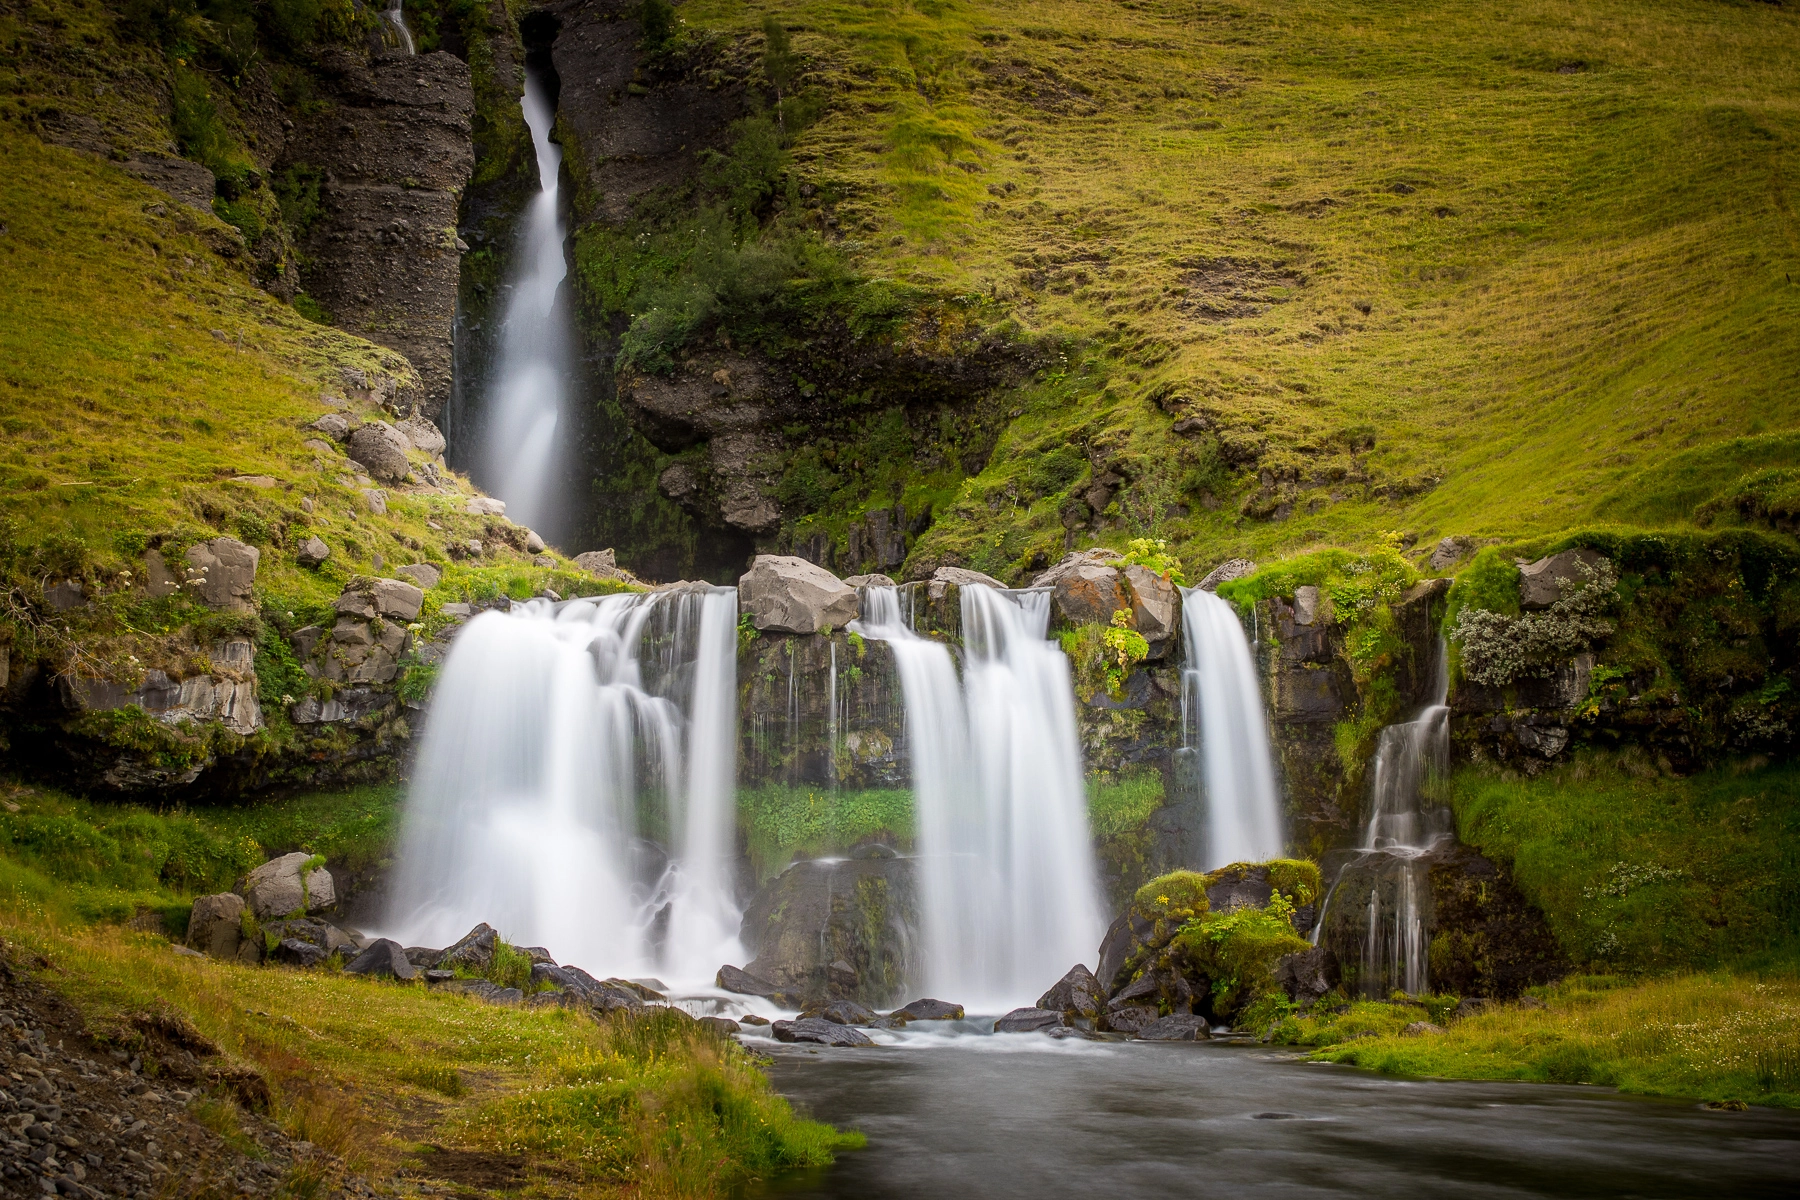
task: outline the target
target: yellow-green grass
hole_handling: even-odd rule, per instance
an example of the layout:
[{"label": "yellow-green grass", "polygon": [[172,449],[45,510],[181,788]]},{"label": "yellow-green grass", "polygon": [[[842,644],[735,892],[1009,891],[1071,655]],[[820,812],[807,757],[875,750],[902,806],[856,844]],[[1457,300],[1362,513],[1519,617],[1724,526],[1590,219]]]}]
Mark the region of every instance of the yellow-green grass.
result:
[{"label": "yellow-green grass", "polygon": [[354,1169],[385,1177],[410,1155],[421,1156],[430,1174],[428,1146],[523,1155],[525,1181],[534,1196],[721,1196],[757,1177],[828,1162],[834,1149],[857,1140],[795,1117],[739,1046],[677,1018],[597,1020],[575,1011],[492,1006],[403,984],[276,967],[256,968],[173,955],[166,941],[109,927],[61,929],[28,905],[0,915],[0,932],[14,945],[47,956],[53,967],[41,977],[72,1000],[101,1029],[136,1011],[170,1008],[187,1017],[229,1056],[259,1068],[272,1087],[275,1114],[289,1131],[344,1157]]},{"label": "yellow-green grass", "polygon": [[[1112,443],[1151,481],[1130,488],[1108,539],[1153,531],[1205,565],[1229,552],[1265,555],[1318,543],[1367,543],[1380,532],[1521,536],[1596,520],[1668,524],[1751,468],[1796,461],[1800,420],[1800,233],[1790,205],[1800,92],[1800,19],[1791,9],[1753,3],[1534,0],[1521,4],[1245,0],[1223,5],[976,0],[850,5],[837,0],[690,0],[681,13],[692,27],[751,32],[766,11],[781,14],[833,103],[794,148],[800,172],[844,186],[845,245],[867,270],[993,301],[1025,332],[1087,338],[1067,372],[1032,389],[993,462],[923,543],[995,570],[1061,533],[1052,502],[1033,509],[1005,485],[1059,441]],[[1354,466],[1331,435],[1371,425],[1377,446],[1357,460],[1378,485],[1426,490],[1387,500],[1352,480],[1303,488],[1285,521],[1241,520],[1232,494],[1213,512],[1179,489],[1166,417],[1145,398],[1158,387],[1269,443],[1264,462],[1301,471]],[[1194,315],[1192,264],[1202,259],[1285,265],[1305,278],[1251,286],[1257,311],[1224,321]]]},{"label": "yellow-green grass", "polygon": [[[1429,996],[1426,1005],[1356,1002],[1345,1013],[1287,1018],[1275,1031],[1278,1042],[1318,1046],[1317,1057],[1401,1075],[1606,1085],[1634,1093],[1800,1107],[1800,982],[1790,973],[1772,975],[1720,972],[1629,981],[1620,977],[1577,976],[1536,992],[1546,1006],[1501,1005],[1477,1015],[1452,1019],[1444,1015],[1449,1005]],[[1404,1034],[1405,1026],[1434,1018],[1450,1022],[1442,1033]]]}]

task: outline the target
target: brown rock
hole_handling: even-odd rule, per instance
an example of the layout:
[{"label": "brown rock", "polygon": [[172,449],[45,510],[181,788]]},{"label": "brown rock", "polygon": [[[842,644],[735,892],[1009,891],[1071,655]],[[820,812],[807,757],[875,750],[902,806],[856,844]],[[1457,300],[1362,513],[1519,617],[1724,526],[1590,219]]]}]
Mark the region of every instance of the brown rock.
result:
[{"label": "brown rock", "polygon": [[1052,594],[1052,604],[1064,621],[1070,624],[1109,624],[1115,611],[1132,608],[1122,574],[1114,567],[1085,563],[1076,566],[1064,574],[1055,582]]},{"label": "brown rock", "polygon": [[1180,595],[1174,584],[1144,566],[1132,565],[1124,568],[1124,575],[1130,589],[1134,626],[1149,644],[1149,660],[1161,659],[1176,645],[1181,604]]}]

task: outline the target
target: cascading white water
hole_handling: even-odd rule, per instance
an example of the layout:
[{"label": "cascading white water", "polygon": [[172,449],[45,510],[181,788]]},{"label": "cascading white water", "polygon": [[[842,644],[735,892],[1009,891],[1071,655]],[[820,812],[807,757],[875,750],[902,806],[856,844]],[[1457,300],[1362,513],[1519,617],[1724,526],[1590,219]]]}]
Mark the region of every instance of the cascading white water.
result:
[{"label": "cascading white water", "polygon": [[1424,857],[1452,835],[1449,811],[1431,803],[1426,794],[1428,781],[1447,771],[1449,743],[1447,644],[1440,638],[1434,660],[1428,701],[1411,720],[1382,728],[1370,769],[1369,814],[1358,855],[1342,870],[1327,898],[1313,939],[1317,942],[1346,876],[1356,878],[1358,887],[1367,886],[1358,988],[1364,996],[1382,999],[1398,989],[1416,995],[1428,987],[1429,940],[1425,926],[1424,898],[1428,893],[1428,864]]},{"label": "cascading white water", "polygon": [[1209,870],[1236,862],[1260,862],[1283,854],[1284,838],[1266,716],[1255,666],[1242,626],[1230,604],[1209,591],[1183,588],[1182,622],[1185,657],[1182,675],[1183,746],[1199,757],[1207,813],[1205,847],[1199,867]]},{"label": "cascading white water", "polygon": [[403,9],[404,0],[390,0],[380,16],[388,27],[383,34],[384,43],[392,45],[408,55],[416,54],[415,43],[405,20]]},{"label": "cascading white water", "polygon": [[[438,681],[406,807],[388,923],[395,937],[413,944],[444,946],[484,920],[515,944],[540,945],[598,975],[661,971],[673,982],[709,982],[719,963],[741,959],[732,881],[735,769],[735,590],[710,588],[553,605],[537,600],[510,614],[486,613],[472,619],[456,640]],[[635,873],[632,837],[646,824],[668,828],[677,853],[663,870]],[[652,930],[666,911],[666,936],[657,947]],[[653,641],[663,653],[647,661],[642,650]]]},{"label": "cascading white water", "polygon": [[556,302],[567,271],[564,249],[565,235],[559,207],[560,147],[550,140],[555,114],[539,72],[527,70],[522,105],[536,155],[541,190],[522,216],[520,268],[504,308],[493,409],[489,419],[485,471],[494,484],[489,490],[507,503],[509,515],[516,523],[536,527],[553,523],[551,484],[558,461],[558,431],[563,419],[566,381],[572,366],[567,315]]},{"label": "cascading white water", "polygon": [[917,827],[925,990],[956,998],[974,1011],[1000,1011],[1031,1000],[1071,965],[1090,958],[1104,930],[1091,847],[1067,659],[1046,637],[1049,595],[1043,592],[1001,593],[976,584],[961,588],[966,667],[960,686],[950,650],[911,631],[895,588],[865,589],[861,634],[890,644],[902,683]]}]

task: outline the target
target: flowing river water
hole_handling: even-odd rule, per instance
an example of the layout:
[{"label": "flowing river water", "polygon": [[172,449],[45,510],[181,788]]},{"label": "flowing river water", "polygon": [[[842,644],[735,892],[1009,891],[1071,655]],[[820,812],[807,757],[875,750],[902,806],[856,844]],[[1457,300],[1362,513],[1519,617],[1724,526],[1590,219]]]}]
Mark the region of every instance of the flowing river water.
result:
[{"label": "flowing river water", "polygon": [[903,1035],[897,1044],[862,1050],[820,1050],[756,1040],[776,1087],[806,1113],[867,1134],[867,1148],[840,1153],[835,1166],[766,1186],[764,1196],[886,1200],[1227,1197],[1477,1197],[1790,1197],[1800,1179],[1800,1115],[1765,1110],[1714,1113],[1689,1102],[1629,1097],[1594,1087],[1404,1080],[1328,1064],[1307,1063],[1291,1052],[1251,1045],[1054,1042],[1041,1036],[946,1031]]}]

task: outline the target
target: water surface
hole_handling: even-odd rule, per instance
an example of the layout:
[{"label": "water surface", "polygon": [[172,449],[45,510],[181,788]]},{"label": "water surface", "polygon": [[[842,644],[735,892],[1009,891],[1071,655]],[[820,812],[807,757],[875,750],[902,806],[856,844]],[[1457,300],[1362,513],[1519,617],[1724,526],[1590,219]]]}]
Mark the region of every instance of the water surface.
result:
[{"label": "water surface", "polygon": [[831,1169],[773,1188],[780,1196],[892,1200],[1080,1197],[1084,1200],[1185,1197],[1791,1197],[1800,1193],[1800,1115],[1768,1110],[1716,1114],[1689,1103],[1628,1097],[1600,1088],[1402,1080],[1332,1065],[1303,1063],[1292,1054],[1254,1046],[1055,1043],[1036,1035],[909,1037],[904,1043],[867,1050],[813,1050],[756,1040],[775,1059],[769,1073],[777,1088],[810,1115],[865,1132],[868,1148],[843,1154]]}]

